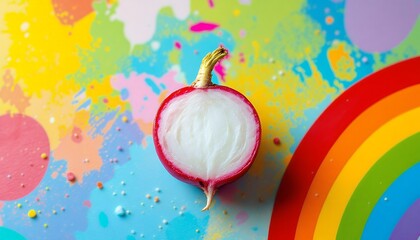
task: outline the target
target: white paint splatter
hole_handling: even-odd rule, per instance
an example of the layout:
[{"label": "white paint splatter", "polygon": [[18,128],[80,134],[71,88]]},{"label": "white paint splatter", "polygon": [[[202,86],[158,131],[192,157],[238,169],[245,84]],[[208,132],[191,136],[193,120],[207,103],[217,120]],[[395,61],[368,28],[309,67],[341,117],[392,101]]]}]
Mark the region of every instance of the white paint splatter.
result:
[{"label": "white paint splatter", "polygon": [[157,51],[160,47],[160,42],[156,41],[152,41],[151,43],[151,47],[153,51]]},{"label": "white paint splatter", "polygon": [[176,18],[183,20],[188,17],[190,10],[190,0],[156,0],[152,1],[144,0],[121,0],[115,14],[115,18],[123,22],[124,24],[124,32],[127,38],[130,42],[132,46],[144,43],[151,39],[156,29],[156,21],[158,13],[163,7],[171,7]]}]

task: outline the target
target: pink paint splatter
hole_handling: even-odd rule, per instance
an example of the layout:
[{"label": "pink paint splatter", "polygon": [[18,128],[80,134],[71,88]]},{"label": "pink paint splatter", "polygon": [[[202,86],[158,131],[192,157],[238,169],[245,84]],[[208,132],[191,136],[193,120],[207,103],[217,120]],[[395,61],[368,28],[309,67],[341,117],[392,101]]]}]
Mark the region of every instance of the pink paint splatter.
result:
[{"label": "pink paint splatter", "polygon": [[211,31],[219,27],[219,25],[214,23],[204,22],[199,22],[190,26],[190,31],[195,32],[200,32]]},{"label": "pink paint splatter", "polygon": [[215,71],[220,77],[223,82],[225,81],[226,71],[225,67],[219,62],[218,62],[215,67],[214,69]]},{"label": "pink paint splatter", "polygon": [[244,63],[245,62],[245,58],[244,53],[239,53],[239,61],[240,63]]},{"label": "pink paint splatter", "polygon": [[[111,79],[111,84],[113,88],[120,91],[125,88],[129,91],[127,100],[131,105],[133,117],[136,120],[141,120],[146,123],[152,123],[157,110],[164,96],[184,86],[185,85],[176,81],[177,71],[171,70],[160,78],[144,73],[137,75],[135,72],[131,73],[128,79],[122,74],[117,75]],[[146,79],[150,80],[160,92],[158,94],[147,84]]]},{"label": "pink paint splatter", "polygon": [[208,0],[209,7],[212,8],[214,7],[214,3],[213,0]]},{"label": "pink paint splatter", "polygon": [[174,43],[175,48],[177,49],[181,49],[182,47],[181,43],[177,41]]},{"label": "pink paint splatter", "polygon": [[85,200],[84,202],[83,200],[83,205],[89,208],[91,207],[91,203],[90,200]]},{"label": "pink paint splatter", "polygon": [[[42,179],[48,167],[50,150],[49,141],[48,137],[43,127],[35,120],[28,116],[17,114],[15,115],[6,115],[0,116],[0,166],[2,166],[0,169],[0,200],[14,200],[23,197],[33,191],[38,185]],[[43,153],[48,157],[40,157]]]},{"label": "pink paint splatter", "polygon": [[244,223],[248,220],[249,216],[245,211],[241,211],[235,216],[237,217],[235,217],[237,221],[237,225],[240,225]]},{"label": "pink paint splatter", "polygon": [[74,127],[72,132],[71,139],[74,141],[72,142],[78,143],[82,142],[83,138],[82,131],[80,128],[76,127]]},{"label": "pink paint splatter", "polygon": [[246,36],[246,30],[242,29],[241,29],[239,33],[239,35],[242,39],[243,38]]}]

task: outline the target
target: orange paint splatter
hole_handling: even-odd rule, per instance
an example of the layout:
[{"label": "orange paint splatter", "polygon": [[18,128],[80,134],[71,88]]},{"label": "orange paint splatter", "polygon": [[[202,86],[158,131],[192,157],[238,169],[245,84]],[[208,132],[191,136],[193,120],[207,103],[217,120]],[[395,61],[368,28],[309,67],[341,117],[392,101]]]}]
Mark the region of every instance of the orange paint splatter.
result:
[{"label": "orange paint splatter", "polygon": [[72,25],[93,11],[92,4],[93,0],[81,0],[77,1],[61,0],[52,0],[52,4],[54,8],[55,14],[62,24],[67,25]]},{"label": "orange paint splatter", "polygon": [[[79,177],[78,181],[82,183],[83,176],[93,170],[99,170],[102,165],[102,161],[98,151],[102,146],[103,140],[102,136],[98,135],[93,138],[88,135],[84,135],[83,141],[78,143],[73,141],[71,133],[62,139],[54,154],[56,159],[64,159],[67,161],[68,171]],[[89,164],[83,162],[84,159],[89,159]],[[73,150],[77,148],[77,151]]]},{"label": "orange paint splatter", "polygon": [[19,85],[15,83],[14,79],[9,69],[7,69],[4,74],[3,77],[3,85],[0,89],[0,99],[2,99],[5,103],[9,103],[15,106],[16,108],[19,112],[23,112],[29,104],[29,100],[28,99],[24,94],[22,89]]}]

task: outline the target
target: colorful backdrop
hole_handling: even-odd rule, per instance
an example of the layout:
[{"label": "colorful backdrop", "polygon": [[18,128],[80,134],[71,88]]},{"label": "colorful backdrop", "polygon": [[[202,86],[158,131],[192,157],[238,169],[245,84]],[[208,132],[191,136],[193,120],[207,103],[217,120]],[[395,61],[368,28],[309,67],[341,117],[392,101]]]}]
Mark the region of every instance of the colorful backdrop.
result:
[{"label": "colorful backdrop", "polygon": [[[352,169],[361,170],[359,180],[349,186],[343,174],[341,180],[327,170],[310,165],[325,155],[318,154],[317,149],[327,152],[339,149],[309,137],[312,148],[296,157],[292,157],[306,132],[331,102],[357,82],[382,68],[420,54],[420,1],[414,0],[362,0],[296,1],[144,0],[41,0],[37,1],[8,0],[0,2],[0,239],[7,239],[244,239],[264,239],[268,237],[270,223],[282,233],[282,222],[277,220],[277,209],[281,209],[281,202],[275,202],[278,187],[290,161],[291,168],[282,199],[287,199],[288,194],[304,192],[292,177],[320,174],[306,182],[309,193],[322,201],[314,205],[319,217],[313,218],[311,206],[297,202],[291,219],[302,217],[289,231],[301,238],[307,234],[325,239],[347,231],[337,230],[342,215],[349,216],[343,226],[352,226],[357,212],[348,210],[350,215],[345,215],[346,204],[355,204],[349,200],[358,183],[368,173],[355,162],[342,173],[353,174]],[[206,198],[201,190],[178,181],[167,173],[156,156],[151,135],[154,115],[162,99],[174,90],[193,82],[202,57],[220,45],[229,49],[230,55],[216,66],[213,81],[236,89],[248,97],[260,114],[263,133],[262,143],[256,162],[243,178],[219,190],[209,212],[200,212]],[[395,139],[383,145],[381,141],[365,145],[354,158],[373,149],[379,149],[372,158],[386,157],[386,150],[406,139],[397,152],[418,147],[418,87],[420,80],[416,75],[395,75],[393,79],[369,81],[368,91],[351,91],[347,99],[359,99],[356,106],[366,100],[363,96],[373,96],[372,104],[398,90],[398,82],[411,89],[394,98],[405,104],[384,105],[366,116],[382,115],[389,109],[403,109],[391,116],[402,116],[386,126],[397,131],[402,126],[413,126],[398,137],[385,133],[375,136],[373,130],[355,129],[346,134],[365,133],[361,140],[371,135],[377,139]],[[394,193],[405,197],[408,212],[418,213],[418,182],[419,157],[413,153],[407,166],[396,169],[399,163],[390,163],[378,171],[405,177],[379,190],[369,203],[377,207],[373,211],[384,214],[391,208],[384,203],[394,203],[384,192],[408,189],[404,192]],[[329,127],[346,112],[345,97],[328,112],[333,118],[323,117],[314,127],[320,136],[338,136],[352,126],[332,131]],[[375,218],[367,221],[368,211],[360,231],[367,238],[375,238]],[[342,196],[339,189],[349,190],[340,203],[331,228],[327,224],[336,205],[334,196]],[[418,60],[402,71],[414,72],[420,67]],[[358,194],[377,188],[367,184]],[[296,226],[308,226],[309,230],[295,231]],[[125,216],[116,215],[115,209],[124,210]],[[280,138],[281,144],[273,144],[273,138]],[[345,149],[348,143],[344,141],[337,145]],[[401,187],[397,184],[412,184],[411,188]],[[305,168],[314,170],[302,173]]]}]

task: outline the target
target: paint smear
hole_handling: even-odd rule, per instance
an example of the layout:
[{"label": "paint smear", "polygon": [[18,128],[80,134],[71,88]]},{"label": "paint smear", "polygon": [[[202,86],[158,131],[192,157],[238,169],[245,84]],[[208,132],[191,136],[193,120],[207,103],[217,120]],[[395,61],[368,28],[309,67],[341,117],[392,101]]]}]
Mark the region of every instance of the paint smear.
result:
[{"label": "paint smear", "polygon": [[214,23],[206,22],[199,22],[190,26],[190,31],[195,32],[203,32],[212,31],[217,28],[219,27],[219,25]]}]

